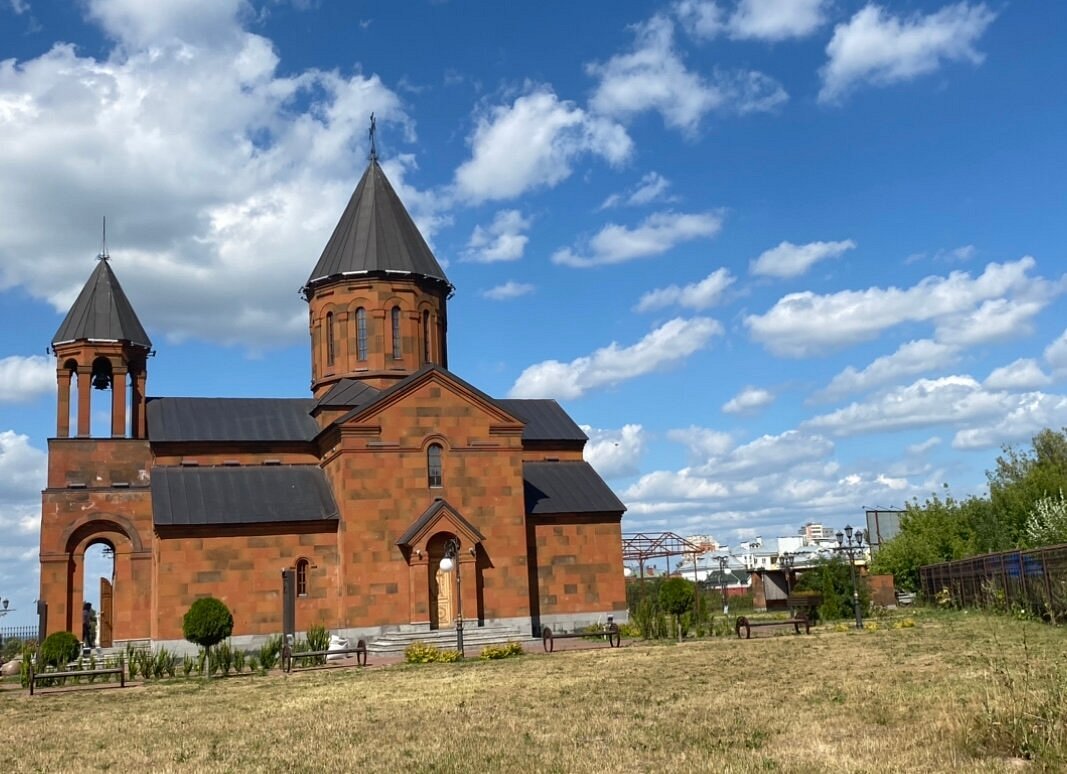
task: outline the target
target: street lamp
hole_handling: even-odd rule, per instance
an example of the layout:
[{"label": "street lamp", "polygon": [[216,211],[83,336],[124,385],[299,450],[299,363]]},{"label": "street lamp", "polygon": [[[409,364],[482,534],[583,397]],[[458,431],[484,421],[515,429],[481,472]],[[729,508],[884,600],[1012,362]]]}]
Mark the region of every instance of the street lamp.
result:
[{"label": "street lamp", "polygon": [[863,531],[858,529],[854,531],[850,525],[846,525],[843,533],[839,530],[835,536],[839,545],[835,550],[845,553],[848,557],[853,593],[853,604],[857,629],[862,629],[863,624],[855,565],[855,555],[862,553],[862,545],[864,537]]},{"label": "street lamp", "polygon": [[729,605],[727,591],[726,573],[728,565],[728,557],[722,556],[718,558],[720,573],[720,580],[723,608],[723,616],[729,616]]},{"label": "street lamp", "polygon": [[459,552],[460,544],[457,538],[453,537],[448,539],[445,548],[445,554],[439,565],[442,572],[449,573],[455,568],[456,574],[456,583],[458,616],[456,620],[456,628],[457,648],[462,659],[465,657],[463,635],[463,615],[461,581],[461,576],[459,562]]},{"label": "street lamp", "polygon": [[12,610],[9,611],[10,600],[6,598],[0,600],[0,617],[4,616],[9,612],[15,612]]}]

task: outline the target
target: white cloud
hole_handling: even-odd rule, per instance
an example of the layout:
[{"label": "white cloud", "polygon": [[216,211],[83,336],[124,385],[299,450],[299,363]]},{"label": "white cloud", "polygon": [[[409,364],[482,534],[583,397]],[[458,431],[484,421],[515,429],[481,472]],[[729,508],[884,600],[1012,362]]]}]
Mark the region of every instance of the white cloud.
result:
[{"label": "white cloud", "polygon": [[658,173],[653,171],[644,175],[636,186],[624,194],[613,194],[605,200],[600,209],[607,209],[622,205],[631,206],[638,206],[660,201],[670,201],[674,198],[667,196],[666,192],[670,185],[668,180]]},{"label": "white cloud", "polygon": [[589,438],[584,448],[584,459],[603,477],[609,479],[635,475],[639,470],[639,462],[644,451],[646,440],[644,430],[640,424],[628,424],[617,430],[599,429],[584,425],[580,426]]},{"label": "white cloud", "polygon": [[[990,263],[978,277],[957,270],[946,277],[930,276],[907,289],[874,287],[860,291],[846,290],[821,296],[809,291],[786,294],[766,314],[746,316],[745,322],[752,336],[774,353],[794,357],[802,357],[873,338],[889,328],[907,322],[934,321],[941,334],[962,344],[1002,336],[1008,324],[1019,326],[1027,314],[1036,313],[1063,289],[1063,282],[1054,283],[1028,274],[1035,265],[1034,259],[1028,256],[1014,262]],[[984,307],[985,302],[1005,298],[1008,302]]]},{"label": "white cloud", "polygon": [[483,297],[493,300],[508,300],[532,293],[535,289],[534,285],[526,283],[519,283],[512,280],[482,292]]},{"label": "white cloud", "polygon": [[631,52],[614,56],[606,62],[587,64],[587,72],[600,80],[590,101],[591,109],[603,115],[625,118],[650,110],[659,112],[668,126],[691,133],[696,130],[705,114],[716,109],[743,113],[773,109],[789,98],[778,82],[759,72],[717,72],[711,81],[688,69],[674,45],[674,24],[667,16],[657,15],[635,27],[635,45]]},{"label": "white cloud", "polygon": [[309,246],[324,246],[358,177],[368,115],[374,110],[382,127],[398,127],[397,135],[413,140],[412,126],[397,96],[376,77],[310,69],[281,75],[271,41],[240,28],[241,3],[93,2],[89,11],[119,43],[99,59],[80,55],[73,45],[59,44],[35,59],[0,61],[0,190],[4,191],[5,218],[0,223],[0,288],[20,286],[64,313],[93,268],[101,213],[119,214],[107,224],[114,268],[146,327],[176,339],[195,337],[258,348],[286,345],[307,336],[306,309],[292,291],[307,279]]},{"label": "white cloud", "polygon": [[814,401],[835,400],[850,394],[884,388],[906,377],[928,372],[949,365],[957,359],[958,348],[927,339],[921,339],[902,344],[894,353],[877,358],[861,371],[849,366],[833,377],[828,386],[812,396]]},{"label": "white cloud", "polygon": [[54,391],[56,387],[56,365],[51,357],[35,355],[26,357],[18,356],[11,356],[0,359],[0,402],[27,402]]},{"label": "white cloud", "polygon": [[634,228],[611,223],[603,227],[581,250],[584,255],[575,252],[569,248],[560,249],[552,255],[552,263],[581,268],[620,263],[635,259],[662,254],[683,242],[701,238],[709,238],[718,233],[722,225],[722,215],[716,212],[690,213],[661,212],[650,215]]},{"label": "white cloud", "polygon": [[1033,392],[1016,393],[984,386],[972,377],[963,374],[933,379],[921,379],[909,385],[885,391],[864,402],[854,402],[845,408],[804,421],[800,427],[844,436],[904,430],[942,425],[956,428],[952,446],[961,449],[983,448],[1029,438],[1043,427],[1060,427],[1067,423],[1067,396]]},{"label": "white cloud", "polygon": [[739,39],[750,38],[771,41],[805,37],[815,32],[825,21],[824,11],[828,0],[740,0],[728,23],[731,37]]},{"label": "white cloud", "polygon": [[684,29],[690,34],[698,38],[710,39],[722,33],[725,28],[723,12],[713,0],[682,0],[674,4],[673,8],[675,15]]},{"label": "white cloud", "polygon": [[936,327],[936,338],[949,343],[964,346],[1018,337],[1032,332],[1030,320],[1047,305],[1048,296],[1042,295],[1036,298],[1021,300],[999,298],[986,300],[976,308],[940,321]]},{"label": "white cloud", "polygon": [[30,4],[25,0],[9,0],[11,11],[17,15],[22,15],[30,10]]},{"label": "white cloud", "polygon": [[958,2],[928,15],[915,14],[909,17],[894,17],[878,5],[870,3],[859,11],[846,23],[838,24],[827,48],[828,61],[821,71],[823,82],[819,95],[820,102],[832,102],[839,100],[862,82],[880,86],[913,79],[936,70],[945,62],[962,61],[977,65],[985,58],[974,46],[997,15],[983,3]]},{"label": "white cloud", "polygon": [[751,386],[747,386],[722,406],[722,411],[729,414],[747,414],[754,413],[771,404],[775,398],[774,394],[768,390]]},{"label": "white cloud", "polygon": [[756,275],[789,278],[801,275],[817,262],[829,258],[835,258],[856,247],[855,241],[850,240],[833,242],[813,242],[802,245],[797,245],[784,240],[779,245],[764,252],[750,264],[750,272]]},{"label": "white cloud", "polygon": [[40,493],[46,483],[46,453],[30,445],[28,436],[9,430],[0,432],[0,535],[4,536],[0,544],[0,586],[4,596],[12,600],[12,606],[25,613],[39,593],[39,565]]},{"label": "white cloud", "polygon": [[668,431],[667,438],[672,441],[685,445],[689,451],[690,456],[696,464],[700,464],[709,457],[721,457],[734,447],[733,437],[728,433],[700,427],[694,425],[683,429],[673,429]]},{"label": "white cloud", "polygon": [[906,449],[907,453],[914,456],[921,456],[932,449],[938,446],[942,443],[942,439],[937,436],[932,436],[925,441],[907,446]]},{"label": "white cloud", "polygon": [[28,437],[10,430],[0,432],[0,503],[16,503],[35,500],[39,495],[45,484],[45,453],[31,446]]},{"label": "white cloud", "polygon": [[524,232],[530,227],[532,220],[524,217],[520,211],[512,209],[498,211],[488,227],[476,226],[469,240],[465,254],[467,260],[485,263],[519,260],[522,256],[529,237]]},{"label": "white cloud", "polygon": [[492,107],[478,117],[474,131],[470,138],[472,156],[457,169],[455,179],[459,195],[471,202],[514,198],[531,189],[555,186],[571,174],[573,160],[584,154],[599,155],[614,165],[626,160],[632,152],[632,142],[623,127],[607,118],[592,116],[570,102],[562,101],[546,86],[533,88],[510,104]]},{"label": "white cloud", "polygon": [[551,360],[530,366],[524,370],[510,390],[509,397],[553,397],[561,399],[572,399],[580,397],[591,390],[613,385],[642,375],[662,371],[675,365],[706,346],[713,337],[722,334],[722,326],[715,320],[700,317],[689,319],[674,318],[655,329],[634,345],[622,347],[615,343],[567,363]]},{"label": "white cloud", "polygon": [[734,283],[735,279],[726,268],[719,268],[697,283],[692,283],[682,287],[672,285],[646,292],[639,300],[636,311],[645,312],[673,305],[696,310],[706,309],[719,303],[727,289]]},{"label": "white cloud", "polygon": [[1057,339],[1046,347],[1043,354],[1046,361],[1053,370],[1054,375],[1058,378],[1067,377],[1067,329],[1062,335]]},{"label": "white cloud", "polygon": [[1051,378],[1043,372],[1035,360],[1027,358],[1020,358],[1007,365],[994,369],[982,384],[989,390],[1025,390],[1045,386],[1051,383]]}]

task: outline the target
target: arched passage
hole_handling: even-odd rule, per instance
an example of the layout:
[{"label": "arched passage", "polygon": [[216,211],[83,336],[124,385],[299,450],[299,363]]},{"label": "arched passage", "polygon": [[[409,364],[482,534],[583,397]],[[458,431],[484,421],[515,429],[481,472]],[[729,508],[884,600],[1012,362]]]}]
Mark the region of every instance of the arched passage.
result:
[{"label": "arched passage", "polygon": [[122,516],[97,514],[80,520],[68,528],[62,538],[67,556],[66,611],[65,628],[83,640],[85,603],[89,602],[97,613],[97,631],[101,647],[110,647],[117,640],[142,639],[151,634],[144,628],[148,618],[151,585],[150,562],[141,561],[146,557],[140,536],[131,522]]}]

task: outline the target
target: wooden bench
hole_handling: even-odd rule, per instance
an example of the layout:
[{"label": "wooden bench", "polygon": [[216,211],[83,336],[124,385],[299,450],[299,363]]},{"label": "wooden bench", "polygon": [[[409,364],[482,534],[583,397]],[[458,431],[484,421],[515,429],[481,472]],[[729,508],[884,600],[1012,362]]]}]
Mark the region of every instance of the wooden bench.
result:
[{"label": "wooden bench", "polygon": [[806,634],[810,634],[810,622],[807,617],[800,615],[793,618],[773,620],[761,620],[753,621],[744,616],[737,617],[735,625],[735,633],[740,639],[742,628],[745,632],[745,639],[751,639],[751,629],[759,627],[782,626],[790,625],[794,626],[795,633],[799,635],[801,626],[803,626]]},{"label": "wooden bench", "polygon": [[[115,667],[81,670],[71,670],[55,672],[36,672],[31,664],[29,671],[29,695],[34,695],[37,682],[47,680],[72,677],[92,677],[115,674],[119,675],[119,687],[125,688],[125,669],[120,659],[119,665]],[[95,687],[104,687],[109,683],[100,683],[98,684],[89,684]]]},{"label": "wooden bench", "polygon": [[[297,667],[292,663],[297,659],[315,657],[356,654],[357,665],[362,667],[367,665],[367,647],[364,640],[360,638],[355,647],[343,649],[293,652],[288,645],[283,646],[282,659],[282,668],[287,674],[294,669],[309,668],[311,667]],[[323,666],[320,664],[312,666]]]},{"label": "wooden bench", "polygon": [[554,653],[554,639],[600,637],[607,636],[609,647],[621,647],[621,634],[617,624],[611,623],[603,630],[597,631],[566,633],[554,633],[549,626],[542,627],[542,640],[545,653]]}]

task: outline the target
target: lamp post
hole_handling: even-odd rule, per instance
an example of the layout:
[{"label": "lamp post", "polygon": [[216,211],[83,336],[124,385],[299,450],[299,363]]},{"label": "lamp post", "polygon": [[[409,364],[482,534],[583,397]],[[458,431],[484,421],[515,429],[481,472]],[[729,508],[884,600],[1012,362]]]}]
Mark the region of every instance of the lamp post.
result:
[{"label": "lamp post", "polygon": [[8,612],[14,612],[9,610],[10,603],[9,599],[3,598],[0,602],[0,618],[4,617]]},{"label": "lamp post", "polygon": [[783,571],[786,587],[786,601],[792,617],[792,607],[789,601],[791,594],[791,571],[794,565],[795,558],[794,554],[788,552],[781,555],[779,561],[779,565]]},{"label": "lamp post", "polygon": [[463,635],[463,615],[462,598],[461,575],[459,563],[459,552],[460,544],[458,538],[452,537],[447,542],[445,546],[445,554],[440,563],[440,569],[446,573],[450,573],[454,568],[456,572],[456,582],[458,615],[456,621],[457,650],[459,651],[461,658],[465,658]]},{"label": "lamp post", "polygon": [[862,546],[864,535],[862,530],[854,530],[850,525],[846,525],[843,534],[840,530],[835,534],[838,544],[837,550],[845,553],[848,557],[853,593],[853,604],[857,629],[863,629],[863,624],[855,565],[855,556],[862,552]]},{"label": "lamp post", "polygon": [[718,558],[720,573],[720,580],[723,608],[723,616],[729,616],[729,605],[727,593],[726,571],[728,566],[728,557],[722,556]]}]

